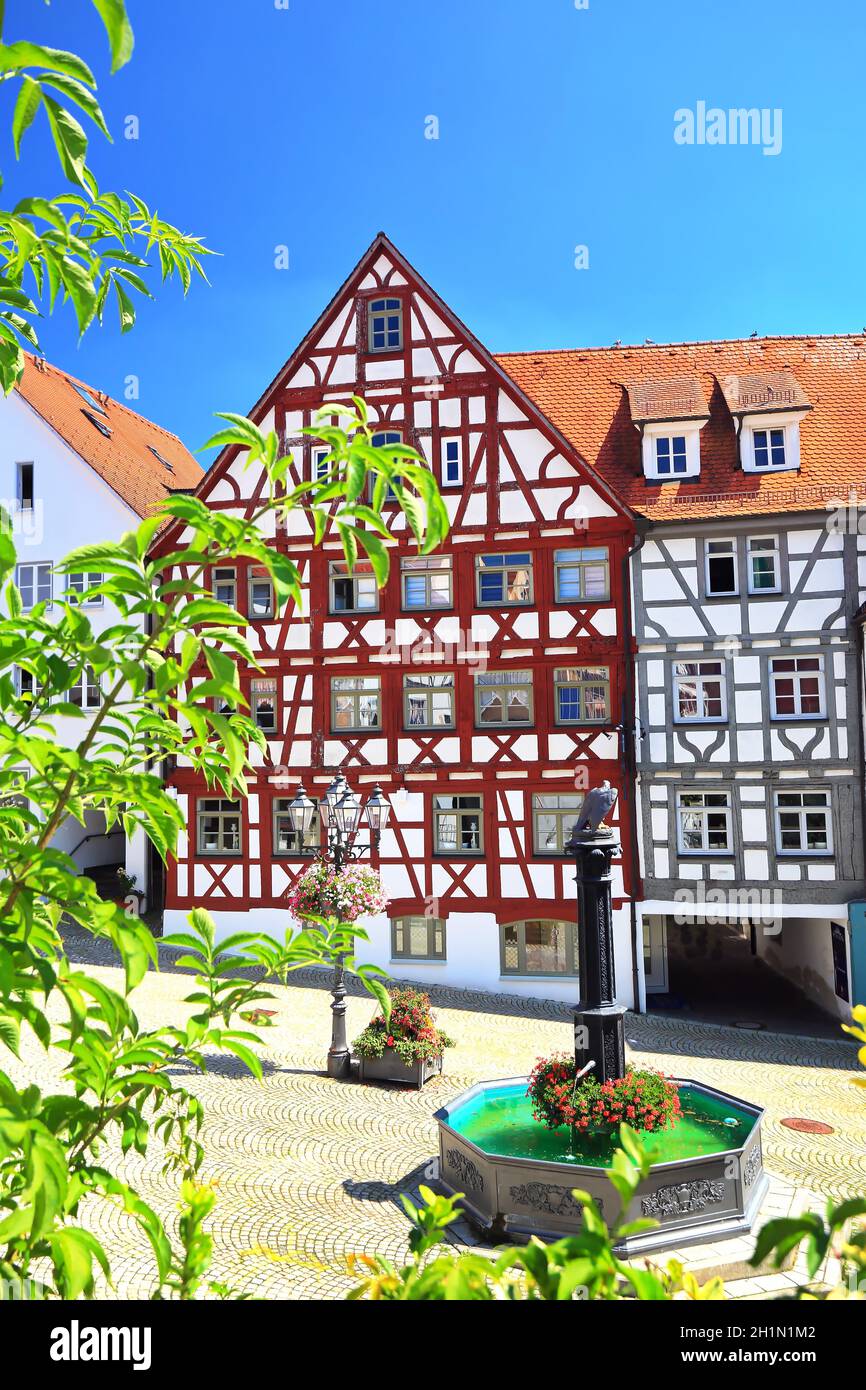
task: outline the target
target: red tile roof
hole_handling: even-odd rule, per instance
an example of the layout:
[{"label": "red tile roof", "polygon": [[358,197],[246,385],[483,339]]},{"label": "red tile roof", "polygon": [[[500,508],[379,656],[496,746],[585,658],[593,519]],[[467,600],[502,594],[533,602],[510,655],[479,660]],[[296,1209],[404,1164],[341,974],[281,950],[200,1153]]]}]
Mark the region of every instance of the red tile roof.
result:
[{"label": "red tile roof", "polygon": [[[827,500],[847,495],[849,488],[866,491],[866,335],[781,337],[659,345],[499,354],[496,360],[580,453],[637,513],[659,520],[823,509]],[[666,378],[672,382],[697,376],[711,416],[701,433],[701,471],[699,479],[658,484],[647,482],[642,472],[639,433],[632,421],[628,395],[642,379],[655,385]],[[801,421],[801,470],[772,476],[745,474],[738,465],[734,424],[720,383],[730,376],[788,381],[791,377],[812,408]]]},{"label": "red tile roof", "polygon": [[[202,468],[176,436],[59,369],[27,353],[25,371],[15,390],[46,422],[141,518],[147,515],[174,490],[195,489],[203,476]],[[82,397],[76,387],[90,394],[104,414]],[[91,421],[96,420],[110,431],[110,438]]]}]

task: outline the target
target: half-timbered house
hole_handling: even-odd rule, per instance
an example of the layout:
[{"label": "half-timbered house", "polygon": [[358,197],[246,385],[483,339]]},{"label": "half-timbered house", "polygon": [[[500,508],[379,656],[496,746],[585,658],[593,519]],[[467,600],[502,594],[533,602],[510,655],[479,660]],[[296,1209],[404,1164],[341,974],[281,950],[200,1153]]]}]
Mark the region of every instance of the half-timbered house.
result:
[{"label": "half-timbered house", "polygon": [[[623,716],[629,693],[628,555],[635,536],[631,511],[383,235],[379,236],[250,414],[259,425],[277,429],[293,459],[292,483],[315,477],[323,454],[303,432],[323,405],[361,395],[376,423],[374,443],[406,442],[422,454],[439,481],[451,519],[450,537],[437,555],[422,558],[390,508],[396,536],[390,580],[381,593],[364,563],[348,571],[337,540],[315,547],[301,512],[272,537],[301,567],[304,606],[277,613],[267,577],[240,564],[215,571],[211,586],[248,616],[262,671],[241,673],[254,716],[268,737],[268,756],[260,759],[245,800],[217,797],[181,765],[171,780],[188,817],[189,833],[169,871],[167,914],[170,926],[196,903],[211,909],[223,934],[244,923],[282,933],[287,893],[320,845],[321,828],[299,847],[285,809],[299,782],[316,798],[340,768],[361,794],[379,782],[392,805],[391,819],[375,855],[391,900],[388,916],[372,921],[365,955],[398,976],[523,994],[576,998],[575,872],[563,851],[585,789],[606,780],[619,789],[621,814],[632,807]],[[634,874],[630,836],[619,826],[623,845],[614,880],[618,985],[621,1000],[632,1002],[638,965],[632,947]],[[231,449],[218,458],[197,492],[212,507],[247,513],[264,483]]]},{"label": "half-timbered house", "polygon": [[686,995],[701,982],[711,992],[735,990],[754,954],[829,1012],[845,1016],[866,979],[852,980],[851,964],[865,961],[864,934],[863,671],[856,653],[855,618],[866,584],[863,506],[866,483],[866,337],[766,339],[528,354],[499,359],[515,379],[641,518],[633,584],[638,662],[639,785],[644,901],[641,906],[647,990]]}]

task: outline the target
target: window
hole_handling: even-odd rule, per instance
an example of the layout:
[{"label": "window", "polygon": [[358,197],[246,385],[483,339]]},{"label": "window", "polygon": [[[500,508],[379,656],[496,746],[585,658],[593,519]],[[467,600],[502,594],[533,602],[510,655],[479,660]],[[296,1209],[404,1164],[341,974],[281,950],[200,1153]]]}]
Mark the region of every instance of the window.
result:
[{"label": "window", "polygon": [[738,593],[737,570],[737,552],[735,539],[707,541],[705,554],[706,572],[706,589],[708,597],[723,596],[734,596]]},{"label": "window", "polygon": [[320,820],[318,807],[312,817],[309,829],[301,844],[293,827],[289,808],[292,800],[288,798],[275,798],[273,802],[273,852],[275,856],[293,856],[314,854],[320,847]]},{"label": "window", "polygon": [[557,724],[577,724],[606,722],[609,717],[610,683],[610,672],[608,667],[572,667],[554,669],[554,717]]},{"label": "window", "polygon": [[369,348],[371,352],[399,351],[402,347],[402,301],[398,298],[381,298],[370,301],[368,312]]},{"label": "window", "polygon": [[33,673],[16,665],[13,669],[13,679],[16,697],[26,696],[33,702],[37,694],[37,685]]},{"label": "window", "polygon": [[728,792],[679,792],[677,806],[679,852],[685,854],[723,854],[731,852],[730,798]]},{"label": "window", "polygon": [[329,563],[330,585],[330,610],[331,614],[362,612],[377,612],[379,605],[378,589],[371,564],[365,561],[358,561],[352,570],[344,561]]},{"label": "window", "polygon": [[529,725],[533,718],[533,673],[527,669],[503,672],[475,674],[475,717],[476,727],[490,726]]},{"label": "window", "polygon": [[682,662],[674,664],[674,705],[676,722],[724,720],[727,716],[724,663],[720,661],[701,661],[697,662]]},{"label": "window", "polygon": [[441,481],[443,486],[450,486],[459,485],[462,481],[462,440],[458,437],[442,439],[441,468]]},{"label": "window", "polygon": [[565,794],[537,794],[532,799],[534,849],[536,854],[563,854],[571,838],[572,830],[584,800],[583,795]]},{"label": "window", "polygon": [[750,594],[758,594],[767,592],[776,593],[780,590],[780,571],[779,542],[777,537],[750,537],[747,542],[748,562],[748,585]]},{"label": "window", "polygon": [[312,481],[321,481],[329,477],[331,469],[331,451],[329,447],[314,447],[312,451]]},{"label": "window", "polygon": [[482,797],[478,795],[436,795],[433,800],[434,822],[434,851],[439,854],[481,854],[483,850]]},{"label": "window", "polygon": [[446,959],[445,924],[443,919],[431,917],[411,916],[392,920],[391,926],[391,956],[396,959],[409,958],[413,959],[442,960]]},{"label": "window", "polygon": [[30,462],[22,462],[17,464],[17,503],[20,510],[32,510],[34,505],[34,464]]},{"label": "window", "polygon": [[476,557],[477,599],[479,605],[527,605],[532,603],[533,588],[532,577],[532,556],[528,553],[486,555]]},{"label": "window", "polygon": [[68,701],[82,709],[89,710],[98,708],[101,703],[101,685],[99,679],[89,666],[86,671],[78,672],[75,683],[71,686],[67,696]]},{"label": "window", "polygon": [[785,432],[783,428],[769,429],[757,429],[753,431],[753,456],[755,469],[761,470],[786,467]]},{"label": "window", "polygon": [[274,586],[268,570],[264,567],[252,567],[249,572],[248,583],[248,615],[251,620],[259,620],[275,616]]},{"label": "window", "polygon": [[452,587],[452,562],[451,557],[412,557],[401,560],[402,590],[403,609],[419,609],[450,608],[453,602]]},{"label": "window", "polygon": [[830,793],[826,791],[804,791],[800,792],[776,792],[774,799],[776,838],[776,848],[779,855],[794,854],[832,854],[831,808]]},{"label": "window", "polygon": [[778,719],[786,719],[816,717],[821,718],[825,716],[823,661],[822,657],[798,658],[778,658],[770,660],[771,717]]},{"label": "window", "polygon": [[[374,447],[396,446],[403,443],[402,435],[396,431],[381,431],[372,435],[371,442]],[[393,502],[398,499],[393,487],[390,483],[385,492],[385,502]],[[372,475],[369,480],[370,496],[372,497],[375,487],[376,478]],[[398,475],[392,481],[402,485],[403,479]]]},{"label": "window", "polygon": [[277,733],[277,679],[269,679],[253,679],[251,683],[251,696],[252,716],[257,727],[267,733]]},{"label": "window", "polygon": [[103,598],[101,594],[90,592],[103,583],[103,573],[89,572],[87,573],[73,573],[68,576],[69,601],[73,603],[80,603],[86,606],[98,606],[103,604]]},{"label": "window", "polygon": [[[110,439],[112,436],[112,430],[103,418],[101,418],[88,410],[83,410],[81,412],[90,423],[104,436]],[[100,410],[100,416],[106,413]]]},{"label": "window", "polygon": [[454,675],[449,673],[404,676],[404,722],[407,729],[454,727]]},{"label": "window", "polygon": [[28,564],[18,564],[16,572],[16,584],[21,596],[22,604],[25,610],[31,609],[38,603],[45,602],[51,605],[53,592],[52,583],[52,567],[50,563],[30,563]]},{"label": "window", "polygon": [[150,443],[147,448],[166,470],[172,473],[175,471],[172,463],[165,457]]},{"label": "window", "polygon": [[199,854],[241,855],[241,817],[240,802],[221,798],[201,798],[197,805],[197,841]]},{"label": "window", "polygon": [[688,469],[686,439],[684,435],[678,435],[667,437],[655,437],[655,464],[657,476],[666,477],[685,474]]},{"label": "window", "polygon": [[212,584],[215,598],[220,602],[235,609],[237,601],[237,580],[235,568],[218,567],[213,570]]},{"label": "window", "polygon": [[588,549],[558,550],[554,554],[555,599],[559,602],[574,602],[590,600],[606,600],[609,596],[609,557],[607,547]]},{"label": "window", "polygon": [[98,414],[102,416],[107,415],[102,405],[88,389],[78,384],[72,383],[73,388],[86,403]]},{"label": "window", "polygon": [[349,676],[331,678],[331,725],[333,731],[346,730],[365,732],[380,727],[380,681],[378,677]]},{"label": "window", "polygon": [[576,975],[578,968],[577,923],[562,921],[528,920],[505,925],[500,928],[502,967],[503,974],[516,975]]}]

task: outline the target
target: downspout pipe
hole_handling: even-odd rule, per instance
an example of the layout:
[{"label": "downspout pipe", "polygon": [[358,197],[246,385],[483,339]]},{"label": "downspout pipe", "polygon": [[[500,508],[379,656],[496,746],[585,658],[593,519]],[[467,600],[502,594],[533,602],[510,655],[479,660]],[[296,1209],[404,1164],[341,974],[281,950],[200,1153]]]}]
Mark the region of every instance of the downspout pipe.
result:
[{"label": "downspout pipe", "polygon": [[630,896],[630,927],[632,958],[632,981],[635,1012],[641,1012],[640,989],[639,952],[642,948],[639,938],[637,904],[637,895],[642,893],[642,884],[637,810],[636,693],[636,658],[631,649],[633,641],[631,562],[644,546],[651,524],[640,518],[634,544],[622,557],[622,580],[625,665],[625,679],[622,716],[623,762],[626,783],[632,794],[626,797],[629,843],[634,879]]}]

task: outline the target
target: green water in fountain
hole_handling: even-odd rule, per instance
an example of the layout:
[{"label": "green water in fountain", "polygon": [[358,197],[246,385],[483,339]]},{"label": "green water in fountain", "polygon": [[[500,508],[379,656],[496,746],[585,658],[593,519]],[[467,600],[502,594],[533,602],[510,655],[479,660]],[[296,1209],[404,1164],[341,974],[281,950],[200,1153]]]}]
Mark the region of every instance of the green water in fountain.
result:
[{"label": "green water in fountain", "polygon": [[[532,1117],[532,1107],[523,1085],[490,1086],[452,1111],[447,1122],[456,1132],[489,1154],[607,1168],[617,1140],[608,1138],[592,1140],[582,1135],[573,1135],[567,1127],[550,1131]],[[641,1141],[653,1164],[713,1154],[742,1147],[757,1118],[733,1104],[684,1085],[680,1087],[682,1117],[674,1128],[641,1135]]]}]

